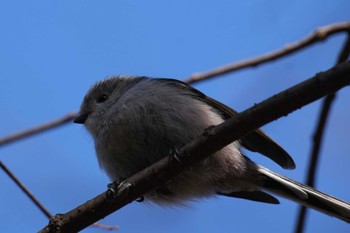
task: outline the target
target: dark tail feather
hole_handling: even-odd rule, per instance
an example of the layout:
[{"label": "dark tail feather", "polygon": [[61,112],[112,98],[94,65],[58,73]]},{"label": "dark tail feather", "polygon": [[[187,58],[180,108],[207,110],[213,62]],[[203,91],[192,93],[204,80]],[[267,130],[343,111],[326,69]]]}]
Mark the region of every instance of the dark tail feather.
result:
[{"label": "dark tail feather", "polygon": [[278,195],[294,201],[306,206],[340,219],[349,223],[350,223],[350,204],[344,201],[338,199],[316,190],[315,189],[297,182],[286,177],[273,172],[263,167],[259,166],[258,171],[266,178],[264,181],[263,188],[270,192],[274,193]]}]

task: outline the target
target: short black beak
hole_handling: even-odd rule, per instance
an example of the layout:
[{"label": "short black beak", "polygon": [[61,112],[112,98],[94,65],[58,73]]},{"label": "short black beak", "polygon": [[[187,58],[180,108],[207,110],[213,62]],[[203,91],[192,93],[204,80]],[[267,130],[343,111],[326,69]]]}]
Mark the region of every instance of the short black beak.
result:
[{"label": "short black beak", "polygon": [[84,114],[79,113],[77,117],[75,118],[73,122],[79,124],[84,124],[86,120],[87,119],[89,114],[88,113],[84,113]]}]

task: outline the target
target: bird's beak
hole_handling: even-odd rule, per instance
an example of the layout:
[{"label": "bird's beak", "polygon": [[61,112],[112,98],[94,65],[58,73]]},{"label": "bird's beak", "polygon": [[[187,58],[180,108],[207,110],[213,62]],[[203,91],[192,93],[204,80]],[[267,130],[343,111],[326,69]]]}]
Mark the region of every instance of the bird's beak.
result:
[{"label": "bird's beak", "polygon": [[77,117],[75,118],[73,122],[79,124],[84,124],[89,115],[89,113],[79,113]]}]

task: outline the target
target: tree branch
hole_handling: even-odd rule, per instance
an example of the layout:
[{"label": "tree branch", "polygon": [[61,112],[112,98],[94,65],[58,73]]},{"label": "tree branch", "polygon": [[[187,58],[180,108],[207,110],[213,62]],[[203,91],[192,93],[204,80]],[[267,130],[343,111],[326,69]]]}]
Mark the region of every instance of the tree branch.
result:
[{"label": "tree branch", "polygon": [[126,205],[145,193],[150,191],[165,183],[186,168],[212,154],[233,141],[237,140],[246,134],[259,127],[280,117],[288,115],[289,113],[326,95],[334,92],[350,84],[350,63],[348,62],[329,70],[318,74],[314,77],[282,92],[240,113],[236,116],[217,126],[208,128],[203,135],[182,147],[177,155],[178,160],[171,156],[167,156],[156,163],[127,179],[119,185],[115,192],[107,191],[101,194],[82,205],[62,215],[57,215],[50,221],[49,225],[42,229],[40,233],[49,232],[78,232],[91,224]]},{"label": "tree branch", "polygon": [[29,136],[34,136],[32,135],[38,134],[42,132],[62,125],[70,122],[75,118],[77,114],[75,113],[71,113],[56,120],[46,123],[40,125],[24,131],[11,135],[1,138],[0,139],[0,147],[5,145],[11,143]]},{"label": "tree branch", "polygon": [[[306,184],[312,187],[314,187],[317,166],[324,133],[327,121],[332,104],[334,102],[336,95],[335,93],[331,93],[331,94],[325,97],[319,117],[318,122],[313,137],[313,146],[310,157]],[[305,220],[308,210],[305,206],[300,206],[299,211],[298,218],[296,224],[295,233],[300,233],[304,232]],[[337,60],[337,64],[340,64],[346,61],[349,56],[350,52],[350,30],[345,42],[341,50]]]},{"label": "tree branch", "polygon": [[237,62],[221,67],[214,69],[214,70],[197,74],[194,74],[184,81],[190,84],[196,82],[203,81],[211,78],[231,72],[250,67],[254,67],[261,64],[275,60],[284,56],[286,56],[296,52],[314,43],[319,42],[324,40],[328,37],[334,34],[341,32],[350,32],[350,22],[341,22],[316,29],[312,34],[301,40],[286,46],[282,49],[257,57]]},{"label": "tree branch", "polygon": [[4,171],[17,185],[31,200],[42,212],[47,218],[51,218],[52,216],[51,214],[40,202],[24,185],[4,164],[0,161],[0,166]]}]

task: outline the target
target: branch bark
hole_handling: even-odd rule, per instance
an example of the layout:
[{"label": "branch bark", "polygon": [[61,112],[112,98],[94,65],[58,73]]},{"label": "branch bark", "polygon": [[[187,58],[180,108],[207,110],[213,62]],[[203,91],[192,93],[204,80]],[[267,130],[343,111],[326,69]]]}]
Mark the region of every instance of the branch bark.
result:
[{"label": "branch bark", "polygon": [[242,112],[235,117],[215,127],[211,127],[206,130],[203,135],[182,147],[177,155],[178,160],[171,156],[167,156],[156,163],[122,182],[118,187],[115,192],[107,191],[65,214],[59,214],[54,217],[47,226],[43,228],[40,232],[77,232],[126,205],[139,197],[163,184],[196,162],[204,158],[255,129],[280,117],[288,115],[291,112],[324,96],[334,92],[350,84],[350,61],[324,72],[318,74],[312,78],[282,92]]}]

